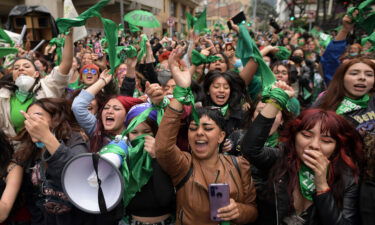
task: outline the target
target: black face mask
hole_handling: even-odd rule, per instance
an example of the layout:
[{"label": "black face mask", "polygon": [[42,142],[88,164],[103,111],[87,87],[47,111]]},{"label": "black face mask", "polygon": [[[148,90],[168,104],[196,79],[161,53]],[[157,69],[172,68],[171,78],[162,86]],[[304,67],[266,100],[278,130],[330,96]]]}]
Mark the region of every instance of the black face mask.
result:
[{"label": "black face mask", "polygon": [[293,62],[297,64],[301,64],[303,60],[303,57],[299,56],[291,56],[290,58]]}]

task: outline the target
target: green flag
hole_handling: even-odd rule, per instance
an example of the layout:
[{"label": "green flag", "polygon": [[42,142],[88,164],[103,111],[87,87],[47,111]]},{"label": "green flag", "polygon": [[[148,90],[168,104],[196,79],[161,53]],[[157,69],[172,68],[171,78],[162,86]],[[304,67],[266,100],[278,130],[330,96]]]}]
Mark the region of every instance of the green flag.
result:
[{"label": "green flag", "polygon": [[194,30],[200,32],[204,32],[204,29],[207,28],[206,13],[206,7],[202,13],[201,13],[199,17],[195,17],[190,14],[191,13],[186,12],[186,18],[188,26],[188,29],[194,28]]},{"label": "green flag", "polygon": [[194,25],[194,30],[201,32],[204,32],[204,29],[207,28],[206,11],[206,7],[204,10],[197,19],[197,20]]},{"label": "green flag", "polygon": [[118,44],[118,40],[117,36],[118,32],[118,27],[116,23],[111,20],[104,18],[100,17],[104,27],[104,32],[107,40],[108,46],[107,44],[110,67],[110,74],[114,74],[116,67],[116,63],[117,57],[116,48]]}]

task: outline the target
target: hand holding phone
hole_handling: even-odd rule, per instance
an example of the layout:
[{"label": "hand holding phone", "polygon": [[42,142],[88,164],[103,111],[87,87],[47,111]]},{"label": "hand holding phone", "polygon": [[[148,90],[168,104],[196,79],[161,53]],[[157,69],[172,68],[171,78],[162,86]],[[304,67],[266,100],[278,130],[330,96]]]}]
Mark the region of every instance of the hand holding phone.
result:
[{"label": "hand holding phone", "polygon": [[219,183],[209,184],[209,190],[208,188],[209,193],[210,207],[210,217],[212,221],[221,221],[221,218],[218,217],[218,209],[222,208],[229,205],[230,203],[229,189],[229,185],[227,184]]}]

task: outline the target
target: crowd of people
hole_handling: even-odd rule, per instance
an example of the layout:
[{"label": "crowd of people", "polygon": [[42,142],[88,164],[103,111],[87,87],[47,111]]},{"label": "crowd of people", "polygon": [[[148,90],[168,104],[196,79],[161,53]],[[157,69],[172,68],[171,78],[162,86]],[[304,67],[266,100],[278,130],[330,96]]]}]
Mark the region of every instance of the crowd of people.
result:
[{"label": "crowd of people", "polygon": [[[0,224],[34,225],[113,224],[152,225],[183,224],[193,225],[223,224],[226,220],[233,224],[292,225],[375,224],[375,52],[371,50],[371,43],[347,39],[356,25],[347,14],[342,20],[342,27],[334,33],[329,43],[324,43],[312,32],[284,27],[281,31],[257,32],[245,23],[237,24],[230,21],[233,30],[225,31],[217,27],[205,33],[198,33],[191,30],[186,38],[162,36],[120,32],[118,44],[124,48],[118,55],[119,62],[112,75],[103,33],[94,34],[73,43],[73,30],[65,36],[63,49],[54,41],[35,53],[19,45],[16,57],[1,58],[0,99]],[[121,156],[121,171],[124,175],[125,185],[122,201],[108,213],[90,214],[71,203],[62,186],[62,170],[71,159],[82,153],[116,154]],[[227,184],[229,188],[229,203],[215,211],[217,221],[212,220],[212,204],[209,196],[211,184]],[[110,151],[106,146],[124,141],[123,152]]]}]

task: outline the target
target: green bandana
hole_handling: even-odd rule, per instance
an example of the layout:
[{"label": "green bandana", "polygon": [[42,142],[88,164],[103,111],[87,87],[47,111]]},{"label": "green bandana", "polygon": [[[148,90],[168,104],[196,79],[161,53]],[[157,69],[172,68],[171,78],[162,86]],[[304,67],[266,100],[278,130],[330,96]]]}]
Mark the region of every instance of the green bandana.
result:
[{"label": "green bandana", "polygon": [[132,58],[137,56],[137,51],[135,47],[131,45],[130,45],[126,47],[125,48],[125,54],[127,58]]},{"label": "green bandana", "polygon": [[71,18],[58,18],[56,21],[57,27],[58,25],[59,32],[64,34],[68,34],[71,27],[77,27],[84,26],[86,22],[87,19],[98,16],[99,13],[102,8],[107,5],[107,3],[111,0],[102,0],[96,4],[85,11],[78,16],[78,17],[70,19]]},{"label": "green bandana", "polygon": [[140,43],[140,49],[137,56],[138,61],[140,61],[146,53],[146,43],[148,40],[146,35],[142,35],[142,37]]},{"label": "green bandana", "polygon": [[252,39],[246,27],[246,25],[240,24],[239,27],[240,31],[239,32],[239,38],[237,43],[236,52],[236,57],[241,59],[243,65],[245,66],[250,59],[251,58],[253,58],[258,65],[257,71],[256,74],[260,76],[262,81],[262,87],[264,88],[269,86],[273,84],[276,80],[275,76],[274,75],[268,65],[264,62],[263,58],[256,45]]},{"label": "green bandana", "polygon": [[26,100],[30,99],[33,95],[33,93],[25,93],[18,90],[16,90],[15,93],[15,95],[19,102],[23,104]]},{"label": "green bandana", "polygon": [[285,60],[289,59],[289,58],[291,54],[291,53],[287,48],[282,46],[278,46],[278,49],[280,49],[276,52],[275,57],[279,60]]},{"label": "green bandana", "polygon": [[215,29],[218,28],[221,30],[224,30],[225,29],[223,25],[224,24],[218,23],[217,23],[214,25]]},{"label": "green bandana", "polygon": [[116,47],[118,43],[117,32],[118,34],[118,25],[111,20],[101,17],[100,11],[110,0],[102,0],[96,4],[85,11],[77,17],[72,19],[66,18],[59,18],[55,21],[59,29],[60,33],[68,34],[71,27],[76,27],[85,25],[87,19],[94,17],[98,17],[101,21],[103,25],[105,35],[107,40],[108,46],[108,52],[110,67],[110,74],[114,74],[117,56],[116,53]]},{"label": "green bandana", "polygon": [[362,39],[361,41],[361,45],[363,46],[367,43],[365,42],[370,42],[372,46],[371,48],[366,51],[369,52],[374,52],[375,50],[375,32],[374,32],[369,36],[367,37]]},{"label": "green bandana", "polygon": [[186,12],[186,18],[188,26],[188,29],[194,28],[195,31],[200,32],[204,32],[204,29],[207,28],[206,15],[206,7],[202,13],[201,13],[199,17],[195,17],[190,14],[191,13]]},{"label": "green bandana", "polygon": [[225,117],[227,115],[228,107],[229,109],[229,104],[224,105],[226,106],[220,107],[220,110],[223,116]]},{"label": "green bandana", "polygon": [[264,146],[267,147],[276,147],[278,144],[279,133],[276,130],[272,135],[268,137],[266,142]]},{"label": "green bandana", "polygon": [[273,88],[272,90],[272,86],[267,86],[269,87],[264,88],[262,94],[262,101],[264,102],[269,99],[273,99],[277,101],[284,110],[287,106],[289,99],[289,97],[285,91],[280,88]]},{"label": "green bandana", "polygon": [[126,135],[135,129],[138,125],[146,120],[151,112],[154,110],[158,111],[157,112],[157,122],[159,125],[161,121],[164,114],[164,109],[170,102],[168,98],[166,96],[163,100],[163,102],[159,105],[158,106],[154,105],[141,113],[137,116],[133,118],[127,127],[128,128],[124,130],[121,135],[124,136]]},{"label": "green bandana", "polygon": [[103,18],[99,15],[104,27],[104,31],[107,41],[108,45],[107,46],[109,59],[110,67],[110,74],[115,74],[116,64],[117,58],[118,60],[117,54],[116,47],[118,44],[118,37],[117,39],[118,28],[117,24],[111,20]]},{"label": "green bandana", "polygon": [[[370,34],[374,31],[375,27],[375,13],[372,9],[371,5],[373,4],[374,0],[367,0],[363,2],[357,7],[352,7],[348,9],[347,13],[356,24],[369,34]],[[353,13],[358,9],[358,13],[356,17],[353,16]]]},{"label": "green bandana", "polygon": [[308,167],[303,163],[302,162],[301,167],[298,173],[299,177],[299,182],[302,196],[311,201],[312,201],[312,197],[314,193],[316,188],[314,182],[314,174],[313,170]]},{"label": "green bandana", "polygon": [[135,32],[141,31],[140,28],[135,25],[134,25],[130,23],[129,24],[130,32],[133,33],[137,33]]},{"label": "green bandana", "polygon": [[15,43],[14,42],[4,30],[0,28],[0,42],[4,42],[10,44],[11,47],[13,47]]},{"label": "green bandana", "polygon": [[364,108],[366,108],[370,99],[370,96],[367,94],[361,98],[356,100],[346,97],[345,96],[336,111],[337,114],[341,115],[351,111],[358,110]]},{"label": "green bandana", "polygon": [[14,54],[18,53],[18,49],[16,48],[4,47],[0,47],[0,58],[1,58],[8,55],[13,54]]},{"label": "green bandana", "polygon": [[193,65],[198,66],[202,64],[205,64],[215,62],[222,59],[218,56],[211,56],[213,55],[207,56],[206,56],[202,54],[195,50],[192,50],[191,60]]},{"label": "green bandana", "polygon": [[49,45],[56,45],[56,53],[58,57],[56,63],[56,65],[60,65],[62,58],[62,49],[64,45],[65,41],[65,38],[54,38],[50,40]]},{"label": "green bandana", "polygon": [[197,125],[199,125],[199,119],[198,114],[195,108],[195,101],[194,96],[190,87],[186,88],[183,88],[177,85],[176,86],[174,89],[173,94],[174,98],[180,102],[182,104],[187,105],[191,105],[192,107],[192,115],[194,120]]},{"label": "green bandana", "polygon": [[129,154],[128,159],[123,150],[119,147],[115,145],[112,146],[108,145],[104,149],[100,151],[100,154],[110,153],[114,153],[122,156],[123,160],[121,170],[122,175],[124,179],[125,188],[124,189],[123,197],[125,208],[131,200],[141,189],[148,181],[152,175],[153,170],[152,167],[152,159],[148,152],[144,150],[144,144],[145,142],[144,137],[147,135],[140,135],[131,142],[132,146],[129,146]]}]

